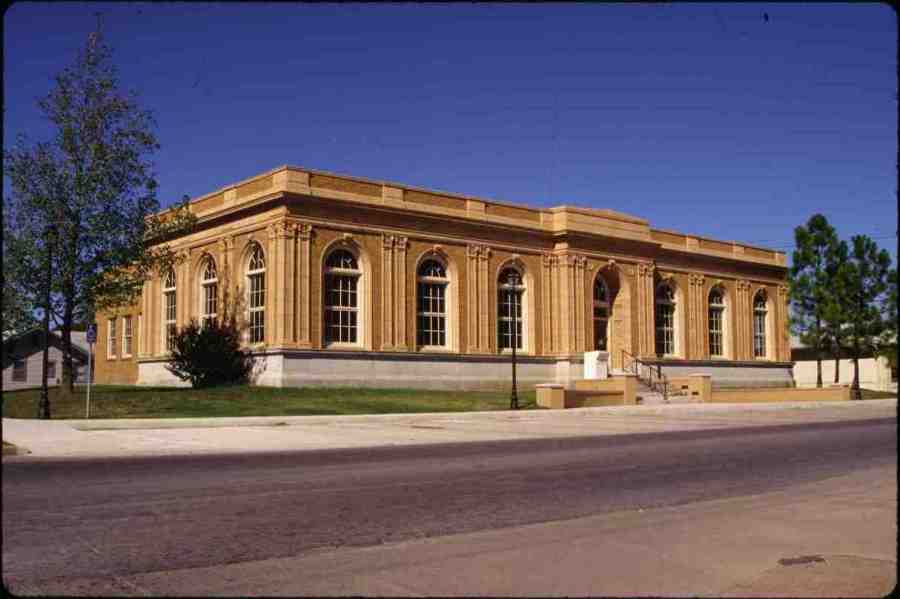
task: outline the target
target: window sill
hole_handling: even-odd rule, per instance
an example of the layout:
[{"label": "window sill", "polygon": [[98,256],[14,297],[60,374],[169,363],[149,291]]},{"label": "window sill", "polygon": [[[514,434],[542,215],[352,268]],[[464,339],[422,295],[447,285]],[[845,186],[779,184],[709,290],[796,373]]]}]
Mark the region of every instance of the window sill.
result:
[{"label": "window sill", "polygon": [[417,351],[428,353],[455,353],[449,346],[420,346]]},{"label": "window sill", "polygon": [[[533,354],[527,349],[517,349],[515,353],[518,356],[522,355],[525,356],[529,356]],[[512,349],[504,349],[499,352],[500,355],[507,355],[511,356],[513,353]]]},{"label": "window sill", "polygon": [[334,342],[329,344],[323,345],[323,349],[348,350],[364,350],[365,348],[362,344],[358,343]]}]

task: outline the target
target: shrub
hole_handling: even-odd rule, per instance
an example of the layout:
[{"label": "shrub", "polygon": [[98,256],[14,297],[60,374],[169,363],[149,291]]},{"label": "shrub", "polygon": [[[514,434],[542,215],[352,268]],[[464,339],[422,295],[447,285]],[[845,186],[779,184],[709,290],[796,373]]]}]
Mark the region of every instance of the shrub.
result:
[{"label": "shrub", "polygon": [[224,321],[210,320],[201,325],[192,319],[190,323],[179,331],[174,336],[170,358],[166,368],[183,382],[189,380],[194,388],[204,388],[221,385],[237,384],[247,382],[253,365],[250,353],[240,349],[240,331],[233,320]]}]

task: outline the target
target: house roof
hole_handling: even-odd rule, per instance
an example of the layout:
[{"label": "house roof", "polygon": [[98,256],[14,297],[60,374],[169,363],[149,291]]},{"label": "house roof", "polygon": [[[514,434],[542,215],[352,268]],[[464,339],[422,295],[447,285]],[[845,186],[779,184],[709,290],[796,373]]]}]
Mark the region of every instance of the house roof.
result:
[{"label": "house roof", "polygon": [[[86,333],[78,331],[71,331],[71,337],[73,352],[78,354],[86,360],[89,352],[89,347],[86,340]],[[40,334],[43,330],[37,326],[21,333],[7,337],[3,341],[3,346],[4,354],[18,341],[34,334]],[[50,333],[55,339],[56,344],[61,348],[62,340],[61,333],[57,330]]]}]

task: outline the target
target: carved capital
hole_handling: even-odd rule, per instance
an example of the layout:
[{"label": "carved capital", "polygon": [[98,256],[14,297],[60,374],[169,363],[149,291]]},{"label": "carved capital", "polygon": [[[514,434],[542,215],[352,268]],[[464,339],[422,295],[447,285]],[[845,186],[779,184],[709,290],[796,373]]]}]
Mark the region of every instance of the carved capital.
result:
[{"label": "carved capital", "polygon": [[553,256],[547,253],[543,253],[541,257],[542,257],[542,264],[547,267],[551,266]]},{"label": "carved capital", "polygon": [[638,276],[646,277],[649,278],[653,277],[655,269],[655,265],[651,263],[638,263],[637,270]]},{"label": "carved capital", "polygon": [[778,295],[783,298],[784,298],[788,297],[789,291],[789,290],[788,286],[784,285],[779,285],[777,289],[778,289]]},{"label": "carved capital", "polygon": [[480,253],[480,246],[476,245],[467,245],[467,256],[474,259],[478,257]]},{"label": "carved capital", "polygon": [[488,261],[492,253],[492,249],[486,246],[481,246],[479,256],[482,261]]},{"label": "carved capital", "polygon": [[292,238],[296,235],[297,227],[295,223],[285,220],[275,223],[276,236],[280,238]]},{"label": "carved capital", "polygon": [[383,248],[387,249],[391,249],[395,246],[396,240],[394,236],[390,235],[382,234],[382,242]]},{"label": "carved capital", "polygon": [[395,240],[395,246],[398,251],[406,251],[408,247],[408,237],[401,237],[397,236]]},{"label": "carved capital", "polygon": [[275,224],[270,224],[265,227],[267,228],[266,229],[267,235],[269,240],[275,239],[277,235],[277,228]]},{"label": "carved capital", "polygon": [[311,238],[313,230],[312,225],[305,223],[301,223],[297,225],[297,234],[300,239],[307,240]]}]

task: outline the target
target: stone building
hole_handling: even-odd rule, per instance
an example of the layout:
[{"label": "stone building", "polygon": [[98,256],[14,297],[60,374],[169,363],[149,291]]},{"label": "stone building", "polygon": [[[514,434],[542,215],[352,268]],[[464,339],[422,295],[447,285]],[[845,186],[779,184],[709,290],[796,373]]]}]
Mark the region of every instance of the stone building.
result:
[{"label": "stone building", "polygon": [[197,198],[190,205],[199,222],[194,232],[172,242],[183,258],[179,265],[149,281],[135,306],[98,316],[97,382],[160,384],[176,381],[164,367],[169,334],[190,320],[219,317],[226,304],[236,307],[246,322],[245,340],[257,358],[257,385],[362,385],[399,387],[486,388],[508,385],[511,345],[516,342],[521,383],[568,382],[581,377],[584,351],[608,350],[611,372],[634,368],[636,358],[672,374],[710,373],[714,386],[791,385],[785,256],[782,252],[652,228],[644,219],[613,211],[564,206],[541,209],[299,168],[281,167]]}]

